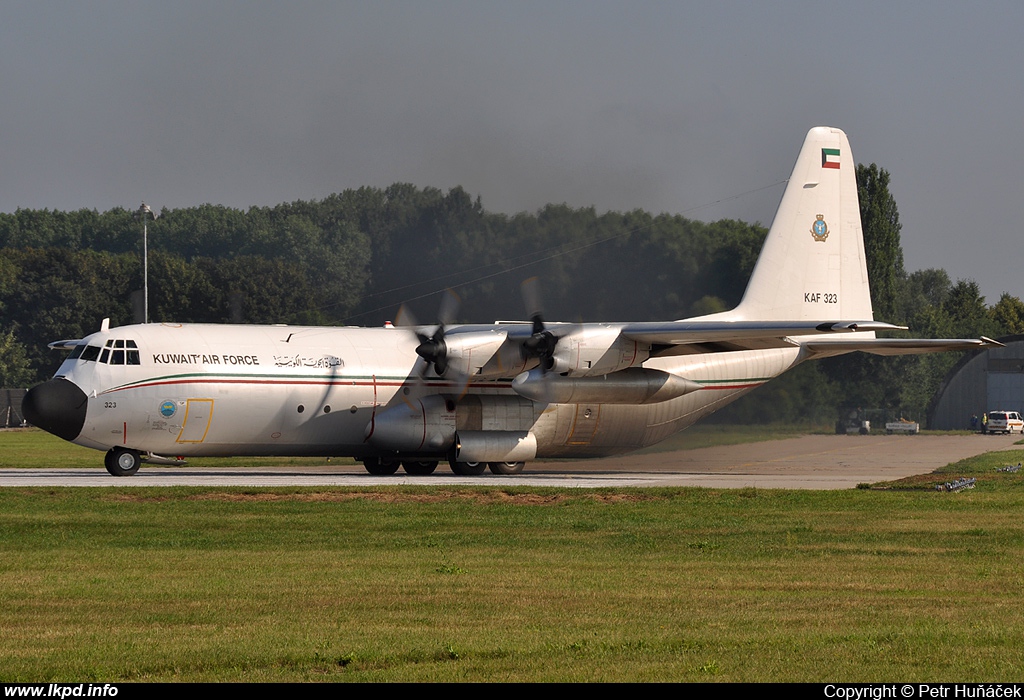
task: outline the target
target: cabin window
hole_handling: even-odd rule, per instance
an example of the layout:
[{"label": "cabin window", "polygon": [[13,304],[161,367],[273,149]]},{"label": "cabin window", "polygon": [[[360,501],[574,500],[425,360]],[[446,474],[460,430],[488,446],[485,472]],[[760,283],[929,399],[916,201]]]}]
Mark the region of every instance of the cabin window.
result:
[{"label": "cabin window", "polygon": [[86,344],[79,344],[73,349],[68,358],[70,360],[77,360],[82,354],[86,347]]},{"label": "cabin window", "polygon": [[96,361],[98,356],[100,352],[100,348],[98,346],[94,346],[88,345],[83,351],[80,358],[83,361]]},{"label": "cabin window", "polygon": [[125,365],[125,351],[122,349],[114,349],[111,354],[110,364],[115,365]]}]

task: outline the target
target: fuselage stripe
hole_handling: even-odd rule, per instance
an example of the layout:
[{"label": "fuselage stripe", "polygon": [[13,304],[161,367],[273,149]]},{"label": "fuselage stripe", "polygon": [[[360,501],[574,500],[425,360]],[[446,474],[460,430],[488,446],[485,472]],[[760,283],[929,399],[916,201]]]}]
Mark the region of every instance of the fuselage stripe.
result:
[{"label": "fuselage stripe", "polygon": [[760,381],[756,382],[743,384],[717,384],[713,386],[703,386],[701,390],[733,390],[757,387],[763,384],[765,381]]},{"label": "fuselage stripe", "polygon": [[[206,378],[153,380],[115,387],[98,393],[107,394],[127,390],[158,386],[197,384],[233,384],[322,386],[369,387],[388,386],[401,387],[407,384],[405,380],[382,381],[323,380],[271,379],[258,380],[254,379],[234,379],[210,377]],[[511,383],[497,383],[469,384],[473,388],[510,388]],[[460,386],[454,382],[431,382],[429,386],[439,388],[455,388]]]},{"label": "fuselage stripe", "polygon": [[[133,389],[161,386],[199,384],[228,384],[363,387],[373,387],[376,395],[377,387],[402,387],[408,385],[408,379],[395,377],[385,381],[373,375],[369,377],[327,378],[308,375],[293,377],[258,375],[223,376],[196,374],[174,375],[117,386],[98,393],[107,394]],[[702,385],[702,390],[733,390],[757,387],[771,379],[770,377],[760,378],[703,379],[694,381]],[[462,389],[511,389],[511,383],[506,380],[483,383],[471,383]],[[459,383],[441,380],[428,380],[428,386],[439,389],[458,388]]]},{"label": "fuselage stripe", "polygon": [[711,384],[733,383],[740,382],[750,382],[763,383],[768,381],[774,377],[749,377],[747,378],[710,379],[701,379],[693,380],[698,383],[706,385]]}]

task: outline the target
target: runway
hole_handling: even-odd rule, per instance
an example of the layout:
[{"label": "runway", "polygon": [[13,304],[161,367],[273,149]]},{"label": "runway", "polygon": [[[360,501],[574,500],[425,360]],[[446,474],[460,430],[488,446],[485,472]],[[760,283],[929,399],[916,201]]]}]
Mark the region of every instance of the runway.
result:
[{"label": "runway", "polygon": [[[499,477],[488,472],[478,477],[456,477],[443,464],[429,477],[411,477],[400,471],[391,477],[369,476],[360,465],[333,465],[310,467],[240,467],[224,468],[144,466],[134,477],[114,478],[103,469],[0,469],[0,487],[104,487],[221,486],[261,487],[282,486],[411,486],[470,485],[563,487],[580,488],[692,486],[720,488],[767,488],[831,490],[853,488],[859,483],[872,483],[928,473],[951,462],[990,451],[1012,449],[1019,436],[905,436],[830,436],[812,435],[783,440],[669,452],[639,454],[584,461],[539,461],[529,463],[523,475]],[[97,465],[103,458],[97,451]]]}]

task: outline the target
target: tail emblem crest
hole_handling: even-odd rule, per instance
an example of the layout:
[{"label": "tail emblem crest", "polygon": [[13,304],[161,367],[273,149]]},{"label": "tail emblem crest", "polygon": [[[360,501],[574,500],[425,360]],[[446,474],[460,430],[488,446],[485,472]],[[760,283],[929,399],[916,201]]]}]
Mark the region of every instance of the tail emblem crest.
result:
[{"label": "tail emblem crest", "polygon": [[820,242],[825,242],[827,239],[829,234],[829,230],[824,218],[823,214],[816,214],[816,220],[812,225],[810,231],[814,240]]}]

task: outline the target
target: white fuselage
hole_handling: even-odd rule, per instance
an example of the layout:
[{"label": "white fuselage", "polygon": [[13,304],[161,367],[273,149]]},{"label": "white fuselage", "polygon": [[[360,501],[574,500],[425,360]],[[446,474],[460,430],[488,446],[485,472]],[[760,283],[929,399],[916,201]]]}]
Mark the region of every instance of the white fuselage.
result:
[{"label": "white fuselage", "polygon": [[[168,456],[231,455],[318,455],[363,458],[381,453],[370,438],[384,411],[414,411],[423,396],[442,395],[454,402],[456,428],[461,431],[529,431],[537,441],[537,457],[595,457],[629,451],[661,441],[803,360],[799,346],[647,359],[643,367],[669,372],[702,385],[700,390],[666,401],[645,405],[601,404],[544,404],[519,396],[510,388],[512,377],[474,381],[465,385],[432,376],[420,381],[415,374],[417,336],[401,329],[378,328],[149,324],[114,328],[88,336],[81,344],[111,350],[93,359],[70,356],[56,373],[82,389],[88,401],[84,426],[74,442],[103,451],[118,447]],[[115,345],[126,349],[115,361]],[[429,446],[418,453],[432,455]]]}]

